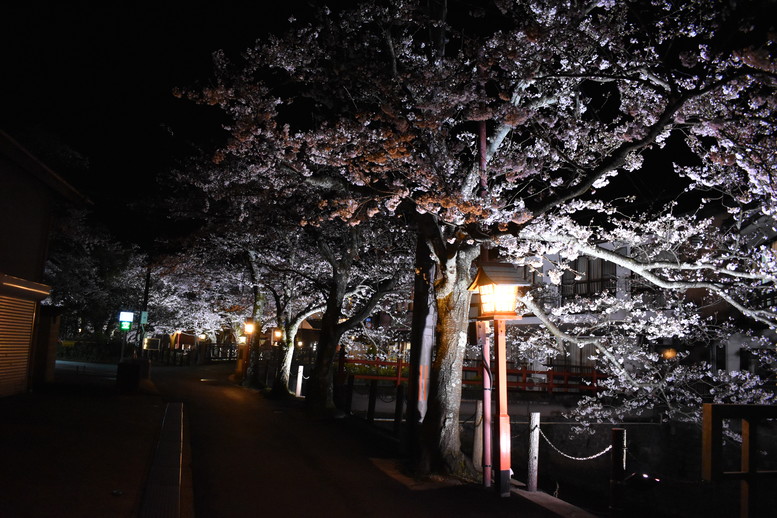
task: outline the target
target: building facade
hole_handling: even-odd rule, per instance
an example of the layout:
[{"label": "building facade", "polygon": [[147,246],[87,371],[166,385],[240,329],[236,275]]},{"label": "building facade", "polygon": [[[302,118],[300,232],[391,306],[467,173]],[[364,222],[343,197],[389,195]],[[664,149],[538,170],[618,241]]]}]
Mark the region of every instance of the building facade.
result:
[{"label": "building facade", "polygon": [[50,380],[53,372],[58,319],[53,308],[41,308],[40,301],[50,293],[50,288],[41,282],[45,264],[50,226],[56,204],[63,202],[83,204],[85,200],[74,188],[41,162],[10,136],[0,130],[0,397],[23,392],[33,384]]}]

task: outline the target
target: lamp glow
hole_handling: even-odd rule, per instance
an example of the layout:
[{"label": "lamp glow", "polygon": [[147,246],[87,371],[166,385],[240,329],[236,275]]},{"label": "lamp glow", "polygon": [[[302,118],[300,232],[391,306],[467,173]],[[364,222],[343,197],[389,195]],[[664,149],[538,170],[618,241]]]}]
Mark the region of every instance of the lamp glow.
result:
[{"label": "lamp glow", "polygon": [[677,350],[673,348],[668,348],[663,350],[661,354],[662,358],[668,360],[675,359],[677,356]]},{"label": "lamp glow", "polygon": [[514,285],[506,285],[487,284],[478,287],[480,296],[481,316],[506,315],[510,314],[514,315],[518,292],[518,286]]},{"label": "lamp glow", "polygon": [[474,280],[469,287],[468,291],[478,291],[480,297],[479,318],[484,319],[491,319],[508,320],[521,318],[515,311],[520,286],[530,286],[511,265],[494,263],[490,264],[486,263],[481,265]]}]

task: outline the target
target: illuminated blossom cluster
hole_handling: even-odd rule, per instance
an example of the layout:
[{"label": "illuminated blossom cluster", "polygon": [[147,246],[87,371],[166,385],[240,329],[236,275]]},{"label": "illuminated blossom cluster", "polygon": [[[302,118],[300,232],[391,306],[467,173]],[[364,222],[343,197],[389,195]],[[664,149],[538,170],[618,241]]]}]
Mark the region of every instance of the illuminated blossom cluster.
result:
[{"label": "illuminated blossom cluster", "polygon": [[[418,0],[401,0],[385,5],[370,1],[341,11],[322,10],[314,22],[293,22],[288,32],[261,40],[234,63],[219,53],[210,87],[189,96],[221,107],[228,116],[229,143],[216,157],[218,165],[201,185],[215,197],[241,183],[251,193],[271,191],[278,198],[302,200],[294,217],[305,225],[323,228],[334,220],[356,225],[381,217],[419,233],[420,256],[431,256],[436,267],[434,286],[438,323],[437,362],[460,366],[469,299],[465,287],[480,246],[499,248],[503,257],[538,270],[553,285],[559,284],[575,259],[589,257],[613,262],[632,284],[646,285],[672,306],[651,309],[642,298],[602,297],[584,311],[600,316],[598,323],[575,321],[584,308],[573,305],[549,307],[540,290],[525,297],[528,310],[545,319],[527,343],[552,346],[546,335],[581,344],[596,341],[599,361],[611,374],[609,392],[627,406],[647,405],[649,394],[663,389],[666,408],[679,408],[675,397],[698,401],[691,391],[666,392],[670,387],[696,386],[707,366],[663,365],[637,338],[663,336],[683,340],[720,321],[703,320],[681,302],[686,293],[700,292],[697,310],[719,303],[733,309],[740,325],[772,330],[777,324],[775,311],[755,305],[753,295],[764,296],[775,289],[775,262],[766,247],[775,232],[775,75],[773,34],[754,15],[756,7],[718,0],[591,2],[536,0],[520,2],[496,1],[481,9],[453,1],[446,18]],[[451,416],[459,401],[445,386],[443,368],[439,370],[441,416]],[[758,380],[743,375],[726,380],[752,389]],[[759,239],[745,237],[753,226],[760,228]],[[597,404],[585,401],[592,413]]]}]

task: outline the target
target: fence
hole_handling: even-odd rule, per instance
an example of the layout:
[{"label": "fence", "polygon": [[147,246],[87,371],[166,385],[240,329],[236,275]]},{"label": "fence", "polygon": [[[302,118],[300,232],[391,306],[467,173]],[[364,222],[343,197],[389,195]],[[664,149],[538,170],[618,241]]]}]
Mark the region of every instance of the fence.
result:
[{"label": "fence", "polygon": [[[574,366],[567,366],[561,370],[553,369],[537,370],[529,369],[526,365],[519,368],[507,369],[507,384],[508,388],[531,391],[574,393],[599,390],[598,381],[606,377],[592,367]],[[350,371],[356,379],[394,381],[396,385],[407,381],[407,374],[404,369],[409,368],[409,364],[400,357],[393,361],[368,360],[355,358],[341,358],[339,366],[339,372],[344,375],[346,370]],[[472,386],[482,385],[482,369],[480,365],[463,367],[463,384]]]}]

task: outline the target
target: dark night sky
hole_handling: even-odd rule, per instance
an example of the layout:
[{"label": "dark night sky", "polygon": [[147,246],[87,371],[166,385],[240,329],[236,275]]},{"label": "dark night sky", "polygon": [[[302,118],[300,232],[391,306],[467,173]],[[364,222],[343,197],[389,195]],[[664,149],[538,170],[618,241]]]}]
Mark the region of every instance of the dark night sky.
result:
[{"label": "dark night sky", "polygon": [[[137,201],[150,200],[159,189],[154,178],[193,151],[190,141],[206,145],[219,126],[216,110],[173,97],[172,87],[190,87],[207,82],[212,73],[211,52],[223,48],[232,59],[269,30],[286,28],[290,14],[302,19],[311,9],[308,3],[321,4],[312,0],[204,2],[200,0],[85,1],[30,0],[3,7],[0,17],[0,127],[27,146],[54,169],[95,202],[97,214],[114,228],[131,229],[124,237],[136,240],[150,237],[149,209]],[[63,153],[51,153],[61,143],[88,160],[88,168],[82,162],[63,159]],[[650,186],[630,185],[628,189],[642,191]],[[638,181],[634,174],[621,181]],[[339,0],[335,3],[348,4],[348,0]]]},{"label": "dark night sky", "polygon": [[[33,1],[4,6],[0,18],[0,50],[2,77],[0,84],[0,127],[25,145],[90,198],[107,221],[135,225],[139,217],[128,206],[156,188],[154,177],[188,152],[188,142],[200,139],[219,124],[210,110],[171,96],[172,87],[186,87],[207,81],[211,74],[211,52],[222,48],[233,58],[271,28],[284,27],[295,2],[190,2],[166,0],[133,2]],[[63,160],[62,154],[50,151],[61,143],[88,160],[88,169],[79,166],[80,160]]]}]

